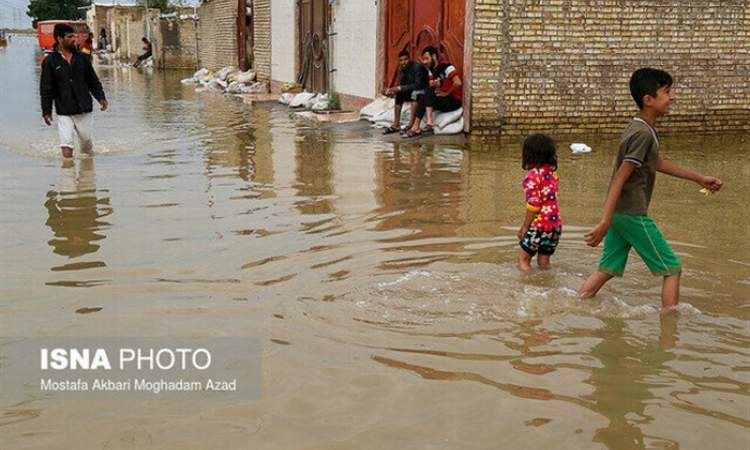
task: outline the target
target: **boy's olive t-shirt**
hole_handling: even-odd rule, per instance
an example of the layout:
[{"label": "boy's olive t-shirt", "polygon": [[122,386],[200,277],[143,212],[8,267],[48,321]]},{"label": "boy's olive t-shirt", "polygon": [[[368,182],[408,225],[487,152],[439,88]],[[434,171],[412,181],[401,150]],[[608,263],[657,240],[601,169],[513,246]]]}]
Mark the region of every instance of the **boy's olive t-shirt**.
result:
[{"label": "boy's olive t-shirt", "polygon": [[613,177],[624,160],[632,163],[637,167],[625,183],[615,208],[616,212],[633,215],[646,215],[654,188],[659,145],[658,137],[655,130],[643,118],[635,117],[623,133],[613,173]]}]

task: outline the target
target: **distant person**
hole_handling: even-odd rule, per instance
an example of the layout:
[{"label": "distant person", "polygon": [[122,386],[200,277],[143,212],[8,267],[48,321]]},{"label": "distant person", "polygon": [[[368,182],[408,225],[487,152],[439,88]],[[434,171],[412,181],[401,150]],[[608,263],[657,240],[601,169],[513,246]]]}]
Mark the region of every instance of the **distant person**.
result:
[{"label": "distant person", "polygon": [[386,89],[385,95],[390,96],[395,96],[395,100],[394,121],[392,125],[384,130],[384,134],[389,134],[401,131],[401,116],[403,103],[409,102],[411,111],[409,125],[404,130],[409,130],[413,124],[418,103],[425,94],[427,87],[429,76],[427,68],[423,65],[415,61],[410,60],[408,51],[404,50],[399,53],[399,85]]},{"label": "distant person", "polygon": [[542,270],[550,267],[550,258],[554,253],[559,242],[562,230],[562,222],[559,210],[558,192],[557,159],[555,142],[548,136],[543,134],[534,134],[527,137],[523,145],[522,156],[522,166],[527,173],[522,183],[525,195],[526,205],[526,213],[524,221],[518,233],[520,247],[519,254],[519,266],[522,271],[530,271],[532,258],[537,255],[537,264]]},{"label": "distant person", "polygon": [[136,61],[133,65],[134,67],[138,67],[147,59],[152,56],[152,45],[146,37],[142,37],[142,41],[144,45],[143,47],[144,53],[138,57]]},{"label": "distant person", "polygon": [[655,127],[657,121],[668,114],[675,97],[672,87],[673,79],[669,73],[658,69],[644,68],[634,71],[629,84],[631,94],[640,111],[623,132],[601,220],[584,238],[589,246],[596,247],[604,239],[604,247],[597,271],[588,277],[579,290],[579,297],[584,298],[594,297],[610,278],[623,275],[631,248],[635,249],[654,276],[662,277],[661,303],[663,312],[675,308],[679,301],[679,286],[682,269],[680,260],[674,253],[654,221],[647,214],[655,182],[656,171],[695,182],[704,188],[706,193],[718,191],[723,186],[720,179],[683,168],[659,156],[660,143]]},{"label": "distant person", "polygon": [[81,53],[88,58],[90,62],[92,61],[93,57],[93,40],[94,36],[93,33],[89,33],[87,38],[83,45],[81,47]]},{"label": "distant person", "polygon": [[89,60],[81,53],[76,50],[76,35],[72,27],[66,24],[56,24],[53,31],[55,42],[53,50],[43,61],[40,82],[41,107],[44,121],[47,125],[51,125],[53,104],[58,117],[58,129],[63,158],[73,157],[74,133],[78,136],[82,152],[89,153],[92,148],[93,108],[91,95],[99,102],[102,111],[107,110],[108,104],[102,86]]},{"label": "distant person", "polygon": [[98,45],[98,50],[103,51],[107,50],[108,43],[107,32],[105,28],[101,28],[99,38]]},{"label": "distant person", "polygon": [[454,111],[462,107],[462,96],[463,92],[461,76],[456,67],[448,62],[439,63],[437,49],[431,46],[424,49],[422,55],[422,62],[428,68],[430,75],[429,85],[425,94],[419,104],[415,113],[416,119],[405,137],[417,137],[422,135],[421,121],[424,117],[426,123],[426,132],[432,132],[434,127],[433,116],[433,111],[447,112]]}]

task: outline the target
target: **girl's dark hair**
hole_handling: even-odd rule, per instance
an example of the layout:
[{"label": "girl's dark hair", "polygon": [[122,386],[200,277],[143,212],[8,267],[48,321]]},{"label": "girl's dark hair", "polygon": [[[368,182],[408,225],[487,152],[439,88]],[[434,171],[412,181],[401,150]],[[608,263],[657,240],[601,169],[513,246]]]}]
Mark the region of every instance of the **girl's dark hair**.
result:
[{"label": "girl's dark hair", "polygon": [[528,170],[533,167],[547,164],[552,166],[556,171],[557,167],[556,147],[552,138],[544,134],[532,134],[527,137],[523,144],[522,163],[523,170]]}]

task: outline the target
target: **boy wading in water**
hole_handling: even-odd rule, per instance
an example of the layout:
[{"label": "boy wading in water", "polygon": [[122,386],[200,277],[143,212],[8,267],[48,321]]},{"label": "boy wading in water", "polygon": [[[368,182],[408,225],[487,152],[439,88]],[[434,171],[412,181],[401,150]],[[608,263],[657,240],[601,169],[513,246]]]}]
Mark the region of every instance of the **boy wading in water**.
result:
[{"label": "boy wading in water", "polygon": [[672,309],[679,303],[679,288],[681,264],[655,223],[648,217],[647,212],[654,186],[656,171],[695,182],[712,192],[718,191],[722,185],[722,180],[686,169],[659,157],[659,139],[654,127],[658,119],[668,114],[675,97],[672,88],[672,77],[662,70],[643,68],[633,73],[630,82],[630,91],[640,111],[623,133],[601,222],[584,236],[587,244],[595,248],[604,239],[604,247],[598,271],[590,276],[579,289],[580,298],[592,298],[613,276],[622,276],[631,246],[639,254],[653,275],[663,277],[662,296],[662,310]]},{"label": "boy wading in water", "polygon": [[82,152],[89,153],[92,147],[92,129],[93,123],[91,94],[100,102],[102,112],[106,110],[108,105],[100,82],[88,58],[76,49],[74,29],[70,26],[65,24],[56,24],[53,33],[56,42],[54,51],[43,60],[40,82],[41,107],[44,121],[49,126],[52,122],[52,111],[53,101],[58,118],[58,128],[63,157],[68,158],[73,156],[74,133],[78,135]]}]

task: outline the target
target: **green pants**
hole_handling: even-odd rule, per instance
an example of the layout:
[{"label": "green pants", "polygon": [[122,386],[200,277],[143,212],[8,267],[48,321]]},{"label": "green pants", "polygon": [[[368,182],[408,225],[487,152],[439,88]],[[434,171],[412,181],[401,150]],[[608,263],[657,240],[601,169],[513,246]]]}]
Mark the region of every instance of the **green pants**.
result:
[{"label": "green pants", "polygon": [[614,276],[621,276],[624,272],[630,250],[633,246],[654,276],[668,277],[681,273],[681,263],[654,222],[647,216],[641,216],[615,213],[610,227],[604,239],[604,248],[599,267],[600,272]]}]

